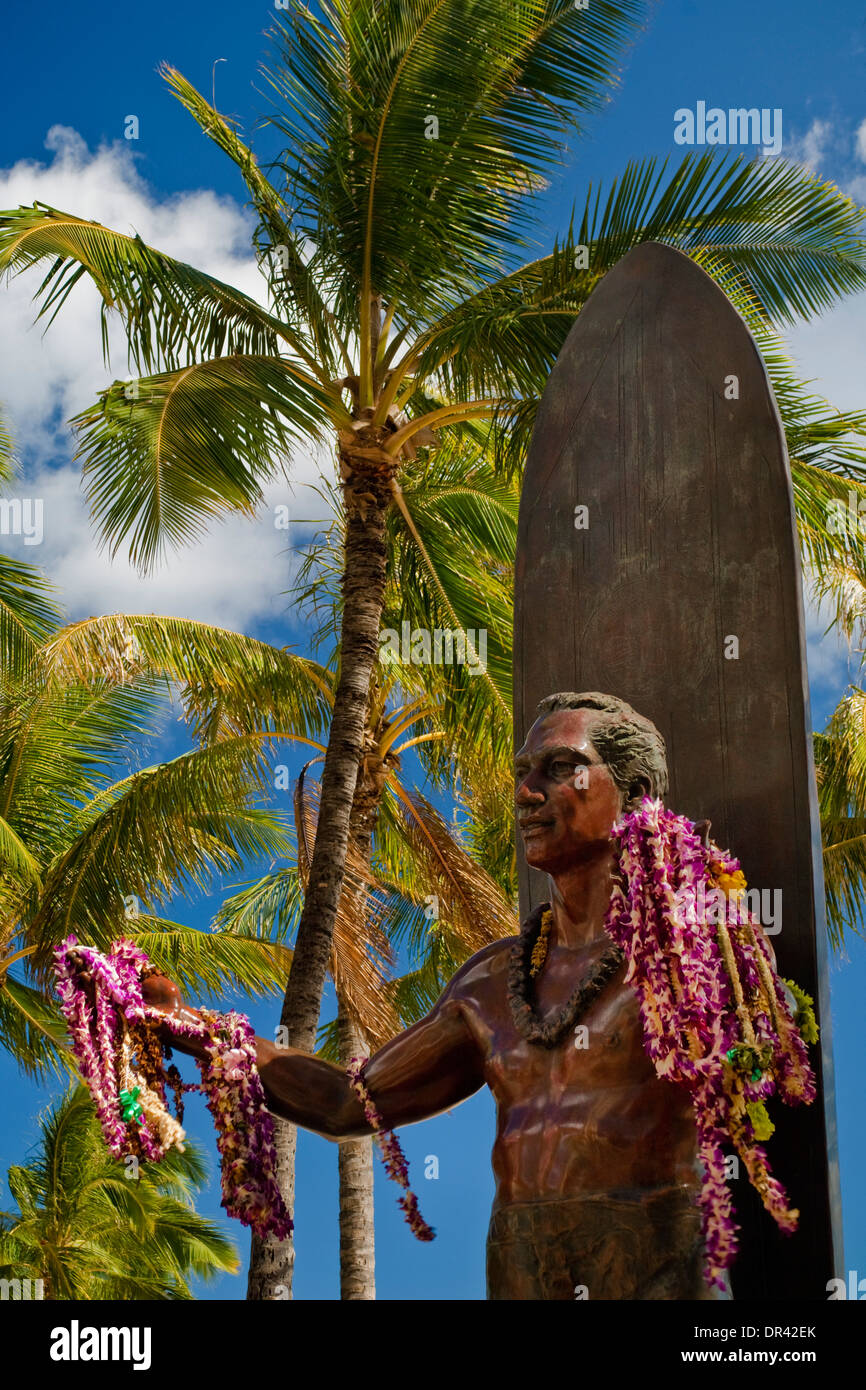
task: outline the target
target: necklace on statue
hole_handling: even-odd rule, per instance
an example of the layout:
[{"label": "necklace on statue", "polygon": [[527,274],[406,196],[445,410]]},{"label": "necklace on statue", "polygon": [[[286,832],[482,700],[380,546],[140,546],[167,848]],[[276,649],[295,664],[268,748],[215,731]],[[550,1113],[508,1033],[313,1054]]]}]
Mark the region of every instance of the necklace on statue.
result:
[{"label": "necklace on statue", "polygon": [[553,923],[552,911],[547,907],[536,924],[531,918],[527,930],[523,931],[512,949],[509,966],[507,989],[512,1018],[519,1032],[527,1041],[549,1048],[556,1047],[580,1020],[599,997],[625,959],[624,951],[612,941],[581,980],[564,1006],[546,1023],[540,1018],[531,999],[532,981],[541,971],[546,960],[549,934]]}]

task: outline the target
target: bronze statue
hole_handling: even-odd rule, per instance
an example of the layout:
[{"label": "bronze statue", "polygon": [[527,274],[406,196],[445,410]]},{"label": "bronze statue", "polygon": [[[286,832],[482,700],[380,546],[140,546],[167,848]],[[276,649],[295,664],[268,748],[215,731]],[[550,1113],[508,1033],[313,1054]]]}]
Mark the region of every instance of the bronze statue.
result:
[{"label": "bronze statue", "polygon": [[[497,1102],[497,1129],[492,1158],[497,1187],[486,1249],[489,1299],[716,1299],[703,1281],[696,1129],[686,1090],[658,1077],[645,1052],[637,1006],[621,955],[603,929],[613,882],[612,825],[647,794],[662,798],[668,785],[664,745],[656,727],[614,696],[565,693],[546,699],[516,758],[516,806],[527,862],[549,875],[551,919],[544,964],[535,972],[527,943],[538,936],[542,907],[529,916],[518,936],[484,948],[459,969],[428,1016],[383,1046],[366,1065],[365,1082],[386,1125],[395,1128],[440,1114],[488,1084]],[[337,1142],[371,1133],[344,1071],[322,1059],[257,1039],[257,1061],[270,1108],[276,1114]],[[176,987],[162,976],[144,981],[145,999],[168,1014],[186,1011]]]}]

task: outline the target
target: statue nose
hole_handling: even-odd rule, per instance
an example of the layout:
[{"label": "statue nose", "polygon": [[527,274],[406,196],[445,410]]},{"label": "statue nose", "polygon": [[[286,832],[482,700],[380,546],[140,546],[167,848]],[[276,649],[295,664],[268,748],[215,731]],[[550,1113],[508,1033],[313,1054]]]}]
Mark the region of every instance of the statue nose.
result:
[{"label": "statue nose", "polygon": [[544,793],[539,787],[532,786],[531,775],[521,780],[518,784],[516,791],[516,800],[520,802],[544,800]]}]

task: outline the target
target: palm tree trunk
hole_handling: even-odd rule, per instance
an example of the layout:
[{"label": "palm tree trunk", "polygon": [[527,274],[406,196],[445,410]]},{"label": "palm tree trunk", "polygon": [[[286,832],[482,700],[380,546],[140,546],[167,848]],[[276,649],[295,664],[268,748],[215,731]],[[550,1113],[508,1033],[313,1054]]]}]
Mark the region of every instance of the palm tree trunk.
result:
[{"label": "palm tree trunk", "polygon": [[[292,1047],[313,1051],[344,873],[352,807],[362,749],[371,676],[380,650],[378,640],[386,577],[385,518],[390,499],[388,473],[365,457],[353,458],[349,449],[341,450],[345,481],[346,534],[340,671],[322,777],[318,824],[304,905],[297,933],[292,965],[280,1018]],[[292,1241],[280,1242],[270,1238],[252,1244],[247,1298],[256,1299],[291,1297]],[[294,1209],[294,1146],[286,1141],[278,1155],[277,1180]],[[363,447],[384,443],[385,431],[359,431],[357,443]],[[288,1283],[288,1294],[278,1290]]]},{"label": "palm tree trunk", "polygon": [[[339,1144],[340,1236],[340,1283],[342,1300],[375,1300],[375,1256],[372,1139],[359,1139]],[[341,1062],[346,1066],[353,1057],[365,1054],[364,1041],[340,1005],[338,1025]]]},{"label": "palm tree trunk", "polygon": [[[247,1300],[258,1301],[291,1299],[294,1267],[294,1243],[291,1237],[285,1242],[252,1234],[248,1275]],[[272,1116],[274,1125],[274,1137],[276,1153],[276,1174],[288,1211],[294,1212],[295,1178],[295,1159],[297,1144],[297,1127],[277,1116]]]},{"label": "palm tree trunk", "polygon": [[391,494],[382,479],[354,475],[344,487],[347,515],[340,672],[323,771],[317,829],[305,902],[297,933],[294,955],[280,1021],[288,1028],[292,1046],[313,1050],[344,872],[352,808],[362,750],[371,677],[379,651],[378,639],[386,576],[385,517]]},{"label": "palm tree trunk", "polygon": [[[339,1163],[341,1300],[375,1300],[375,1244],[373,1139],[361,1139],[340,1145]],[[356,786],[350,820],[350,839],[369,871],[371,861],[373,832],[378,815],[382,782],[377,788],[370,759],[365,756]],[[365,1041],[338,997],[338,1027],[340,1058],[344,1066],[368,1050]],[[371,733],[365,722],[365,755],[370,752]],[[359,911],[365,911],[365,904],[360,904]]]}]

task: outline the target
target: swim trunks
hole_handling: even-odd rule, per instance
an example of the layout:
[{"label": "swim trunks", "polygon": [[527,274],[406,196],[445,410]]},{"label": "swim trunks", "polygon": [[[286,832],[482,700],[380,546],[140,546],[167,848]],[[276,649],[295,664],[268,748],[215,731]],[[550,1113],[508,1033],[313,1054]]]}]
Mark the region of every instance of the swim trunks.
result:
[{"label": "swim trunks", "polygon": [[511,1204],[493,1211],[487,1243],[488,1300],[716,1300],[731,1296],[706,1287],[703,1276],[704,1255],[700,1212],[695,1203],[698,1190],[682,1184],[650,1189],[584,1194],[577,1197]]}]

